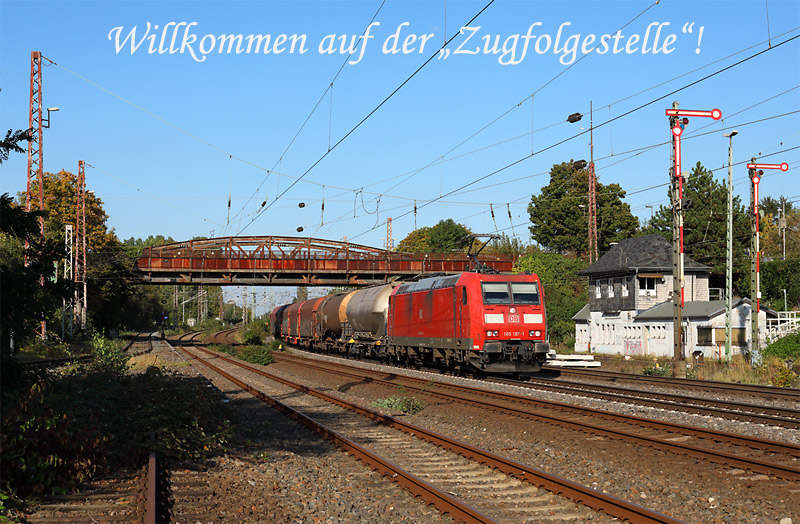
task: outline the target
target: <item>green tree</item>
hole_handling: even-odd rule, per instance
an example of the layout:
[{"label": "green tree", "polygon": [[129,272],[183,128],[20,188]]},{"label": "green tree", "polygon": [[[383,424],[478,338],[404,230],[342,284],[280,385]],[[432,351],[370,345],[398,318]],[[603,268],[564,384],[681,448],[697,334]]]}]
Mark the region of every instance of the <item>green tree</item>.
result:
[{"label": "green tree", "polygon": [[[710,287],[725,288],[727,230],[727,187],[721,182],[714,180],[712,173],[705,168],[698,162],[683,186],[684,201],[691,200],[691,206],[684,210],[684,248],[686,255],[698,262],[711,267]],[[733,235],[734,285],[735,293],[742,296],[749,292],[749,258],[748,254],[750,234],[749,220],[738,196],[734,196],[733,205],[734,227]],[[657,232],[672,242],[673,219],[671,207],[661,206],[655,214],[648,232]]]},{"label": "green tree", "polygon": [[800,308],[800,259],[766,261],[761,264],[761,287],[762,295],[767,306],[778,311],[784,311],[784,290],[786,290],[786,307],[790,310]]},{"label": "green tree", "polygon": [[484,249],[481,253],[490,254],[521,254],[530,250],[531,246],[525,244],[516,237],[510,237],[502,233],[499,238],[492,240]]},{"label": "green tree", "polygon": [[[0,344],[4,358],[10,356],[12,333],[17,347],[24,338],[32,335],[38,322],[61,305],[61,299],[66,296],[66,289],[60,281],[50,278],[54,271],[54,265],[63,255],[63,251],[57,243],[41,238],[39,220],[41,215],[38,211],[26,212],[24,208],[15,204],[7,193],[0,197],[0,286],[3,304],[0,325]],[[45,275],[44,281],[40,280],[40,275]]]},{"label": "green tree", "polygon": [[24,153],[25,150],[19,145],[20,141],[31,141],[31,129],[27,130],[18,130],[16,131],[9,129],[4,139],[0,143],[0,164],[9,158],[10,152]]},{"label": "green tree", "polygon": [[[15,368],[11,355],[11,339],[18,347],[23,339],[33,333],[35,323],[42,319],[59,304],[66,291],[62,283],[48,278],[40,279],[41,275],[52,276],[55,262],[63,255],[59,245],[40,235],[39,218],[43,216],[39,211],[26,212],[23,206],[15,205],[10,195],[4,193],[0,198],[0,288],[3,302],[0,313],[0,366],[4,379],[12,379]],[[18,143],[30,139],[30,131],[9,130],[0,144],[0,165],[9,158],[10,153],[25,151]]]},{"label": "green tree", "polygon": [[[543,187],[540,194],[532,196],[528,210],[531,222],[530,230],[533,240],[546,249],[562,252],[585,254],[588,248],[588,213],[586,207],[588,203],[588,169],[576,169],[571,161],[552,166],[550,183]],[[595,186],[598,216],[598,246],[601,253],[607,250],[610,244],[634,235],[638,227],[638,222],[631,212],[628,204],[622,202],[626,192],[617,184],[602,185],[598,181]]]},{"label": "green tree", "polygon": [[793,211],[793,203],[784,196],[782,196],[778,199],[768,196],[760,199],[759,208],[767,215],[771,215],[776,224],[777,223],[778,217],[782,215],[784,208],[787,214]]},{"label": "green tree", "polygon": [[529,271],[538,275],[543,289],[546,311],[547,329],[551,345],[558,349],[574,348],[575,324],[572,318],[588,301],[587,290],[588,284],[585,278],[578,276],[578,272],[588,266],[584,259],[552,252],[545,252],[537,249],[517,260],[515,272]]},{"label": "green tree", "polygon": [[425,226],[411,232],[402,240],[397,244],[396,251],[411,253],[418,253],[431,252],[428,242],[430,227]]},{"label": "green tree", "polygon": [[786,206],[786,215],[785,219],[786,229],[785,235],[779,226],[778,215],[767,211],[771,206],[763,207],[764,199],[759,208],[765,210],[765,217],[761,222],[761,247],[764,258],[780,259],[784,258],[784,251],[786,259],[800,259],[800,210],[791,207],[789,202]]},{"label": "green tree", "polygon": [[465,226],[451,219],[442,220],[433,227],[423,227],[412,232],[405,238],[399,242],[396,250],[400,252],[419,253],[443,253],[460,252],[466,250],[469,243],[468,236],[473,233]]}]

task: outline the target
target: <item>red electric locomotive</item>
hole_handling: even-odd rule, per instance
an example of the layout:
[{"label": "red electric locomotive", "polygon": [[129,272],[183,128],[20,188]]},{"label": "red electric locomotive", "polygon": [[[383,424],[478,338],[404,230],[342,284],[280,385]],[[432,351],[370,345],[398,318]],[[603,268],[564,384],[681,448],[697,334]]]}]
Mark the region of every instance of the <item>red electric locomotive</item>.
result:
[{"label": "red electric locomotive", "polygon": [[288,342],[313,349],[374,357],[408,365],[432,365],[450,369],[472,368],[491,372],[508,373],[539,372],[550,348],[547,342],[544,299],[538,276],[529,274],[509,275],[465,272],[457,275],[428,277],[412,282],[388,284],[306,301],[276,308],[270,317],[281,326],[272,330]]},{"label": "red electric locomotive", "polygon": [[390,297],[388,312],[387,345],[400,361],[437,363],[449,368],[466,362],[477,369],[495,372],[538,372],[545,361],[550,346],[546,341],[545,306],[539,280],[536,275],[507,275],[466,272],[459,275],[427,278],[397,286]]}]

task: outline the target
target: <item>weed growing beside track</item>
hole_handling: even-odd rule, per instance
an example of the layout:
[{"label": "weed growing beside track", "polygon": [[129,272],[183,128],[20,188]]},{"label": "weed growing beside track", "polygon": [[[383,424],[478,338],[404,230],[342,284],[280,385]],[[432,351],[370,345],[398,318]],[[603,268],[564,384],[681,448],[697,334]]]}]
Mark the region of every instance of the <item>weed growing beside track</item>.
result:
[{"label": "weed growing beside track", "polygon": [[244,361],[260,365],[268,365],[275,361],[271,352],[278,351],[281,344],[277,341],[273,341],[266,345],[260,345],[250,344],[242,346],[233,346],[229,344],[218,344],[210,345],[209,348],[217,351],[229,354]]}]

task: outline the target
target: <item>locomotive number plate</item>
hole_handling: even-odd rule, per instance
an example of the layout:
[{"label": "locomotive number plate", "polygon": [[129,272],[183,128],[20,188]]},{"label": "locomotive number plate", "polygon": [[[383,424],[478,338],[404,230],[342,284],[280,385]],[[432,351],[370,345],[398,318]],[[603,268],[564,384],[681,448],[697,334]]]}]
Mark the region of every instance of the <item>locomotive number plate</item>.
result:
[{"label": "locomotive number plate", "polygon": [[516,314],[509,314],[508,317],[508,322],[511,323],[519,323],[520,321],[520,315]]}]

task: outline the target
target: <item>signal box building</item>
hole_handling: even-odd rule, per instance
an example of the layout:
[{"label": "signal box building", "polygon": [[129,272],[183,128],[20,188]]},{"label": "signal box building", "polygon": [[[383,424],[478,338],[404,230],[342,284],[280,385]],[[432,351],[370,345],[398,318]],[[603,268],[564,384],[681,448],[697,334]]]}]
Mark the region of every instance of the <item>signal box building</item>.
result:
[{"label": "signal box building", "polygon": [[[589,278],[589,303],[572,318],[576,323],[575,351],[625,355],[672,356],[674,350],[672,310],[672,244],[659,235],[654,234],[621,241],[580,274]],[[684,264],[685,299],[683,319],[686,355],[704,355],[710,357],[725,356],[725,301],[709,301],[709,267],[686,257]],[[750,300],[746,299],[734,299],[732,317],[732,350],[734,354],[744,352],[749,345]],[[765,326],[766,316],[762,311],[761,326]]]}]

